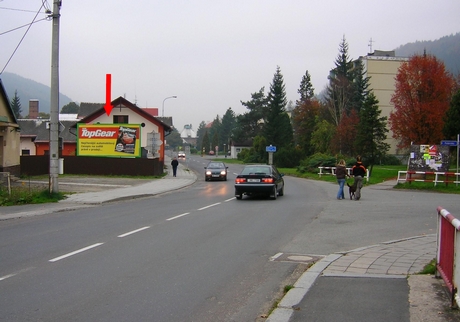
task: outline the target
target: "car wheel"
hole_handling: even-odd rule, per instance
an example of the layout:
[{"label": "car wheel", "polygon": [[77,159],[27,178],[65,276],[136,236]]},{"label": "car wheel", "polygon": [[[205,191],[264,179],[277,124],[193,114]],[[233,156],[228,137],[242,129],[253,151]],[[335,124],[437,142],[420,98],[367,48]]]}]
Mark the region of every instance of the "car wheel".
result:
[{"label": "car wheel", "polygon": [[284,196],[284,184],[283,186],[279,192],[278,193],[279,196]]},{"label": "car wheel", "polygon": [[225,181],[227,181],[227,176],[226,176],[222,179]]},{"label": "car wheel", "polygon": [[235,189],[235,197],[237,200],[241,200],[243,195],[243,193],[238,193],[237,189],[236,191]]},{"label": "car wheel", "polygon": [[272,200],[276,200],[277,198],[277,190],[276,186],[274,186],[271,194],[270,195],[270,196]]}]

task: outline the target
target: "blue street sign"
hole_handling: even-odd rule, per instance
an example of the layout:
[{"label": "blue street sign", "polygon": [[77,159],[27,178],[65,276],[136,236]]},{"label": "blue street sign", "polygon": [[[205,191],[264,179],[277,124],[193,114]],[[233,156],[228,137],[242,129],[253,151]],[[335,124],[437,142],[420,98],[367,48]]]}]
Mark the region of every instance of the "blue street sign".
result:
[{"label": "blue street sign", "polygon": [[266,152],[276,152],[276,146],[275,146],[269,145],[271,146],[266,146]]},{"label": "blue street sign", "polygon": [[455,140],[442,140],[441,143],[441,145],[453,146],[457,146],[457,141]]}]

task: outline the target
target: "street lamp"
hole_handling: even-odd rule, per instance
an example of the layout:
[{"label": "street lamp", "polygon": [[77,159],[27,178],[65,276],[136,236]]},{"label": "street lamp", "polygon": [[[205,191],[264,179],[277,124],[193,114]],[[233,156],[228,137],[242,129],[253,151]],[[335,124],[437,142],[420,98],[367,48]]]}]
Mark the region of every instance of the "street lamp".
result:
[{"label": "street lamp", "polygon": [[162,105],[162,117],[164,117],[164,103],[167,99],[176,98],[178,97],[174,95],[175,96],[171,96],[164,99]]}]

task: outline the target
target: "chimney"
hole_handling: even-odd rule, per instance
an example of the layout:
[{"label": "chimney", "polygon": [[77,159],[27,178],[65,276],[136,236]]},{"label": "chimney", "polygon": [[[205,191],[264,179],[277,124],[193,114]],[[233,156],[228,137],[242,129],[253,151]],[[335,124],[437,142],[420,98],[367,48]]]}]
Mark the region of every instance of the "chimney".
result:
[{"label": "chimney", "polygon": [[39,101],[36,99],[33,99],[29,100],[29,118],[32,119],[37,119],[39,115]]}]

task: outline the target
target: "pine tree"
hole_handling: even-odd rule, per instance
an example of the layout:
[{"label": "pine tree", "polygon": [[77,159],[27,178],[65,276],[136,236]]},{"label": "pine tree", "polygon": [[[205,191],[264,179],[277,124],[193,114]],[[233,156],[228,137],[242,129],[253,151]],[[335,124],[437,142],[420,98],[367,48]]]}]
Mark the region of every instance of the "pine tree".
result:
[{"label": "pine tree", "polygon": [[18,97],[18,93],[16,89],[15,92],[14,96],[11,101],[11,107],[16,118],[17,119],[22,118],[22,114],[21,116],[22,111],[21,107],[20,98]]},{"label": "pine tree", "polygon": [[223,145],[227,146],[227,148],[223,150],[228,150],[229,139],[231,138],[232,132],[235,126],[236,120],[236,118],[235,114],[231,108],[228,108],[226,112],[222,118],[222,123],[220,132],[219,137],[220,141],[219,144],[223,149]]},{"label": "pine tree", "polygon": [[335,67],[330,73],[329,80],[330,82],[327,88],[326,106],[331,116],[333,122],[337,127],[340,123],[342,115],[348,115],[352,109],[360,110],[359,102],[363,100],[363,95],[366,88],[368,87],[364,84],[368,81],[363,76],[363,68],[360,62],[356,64],[351,60],[348,54],[348,44],[344,36],[341,43],[339,45],[339,53],[335,61]]},{"label": "pine tree", "polygon": [[205,152],[203,153],[208,154],[210,150],[210,142],[209,138],[208,131],[205,131],[201,143],[201,152]]},{"label": "pine tree", "polygon": [[314,150],[311,144],[311,139],[316,123],[317,117],[319,113],[320,104],[314,97],[314,89],[311,83],[311,79],[308,70],[302,78],[298,92],[300,95],[300,99],[296,102],[297,104],[292,113],[292,119],[295,145],[301,149],[305,155],[310,155],[314,153]]},{"label": "pine tree", "polygon": [[312,100],[314,96],[314,90],[313,86],[311,82],[311,77],[308,71],[308,69],[305,74],[302,78],[298,92],[300,95],[300,99],[297,105],[298,105],[309,100]]},{"label": "pine tree", "polygon": [[444,121],[443,134],[445,139],[453,140],[457,140],[457,135],[460,134],[460,88],[453,96],[450,103],[450,107],[447,111],[444,117]]},{"label": "pine tree", "polygon": [[381,111],[378,106],[379,102],[372,91],[367,95],[360,113],[360,119],[358,127],[358,131],[355,142],[357,152],[365,157],[369,167],[369,174],[373,173],[372,172],[373,165],[378,163],[381,157],[385,156],[391,146],[386,142],[388,130],[386,127],[387,117],[380,117]]},{"label": "pine tree", "polygon": [[282,74],[278,66],[272,82],[268,96],[267,112],[264,121],[264,128],[263,132],[268,144],[270,144],[279,148],[292,144],[293,140],[293,134],[292,127],[289,116],[286,112],[287,99],[286,98],[285,87]]},{"label": "pine tree", "polygon": [[259,91],[251,94],[251,100],[246,102],[241,101],[241,104],[249,110],[245,113],[240,115],[236,118],[236,127],[232,134],[232,138],[237,142],[243,142],[252,139],[256,136],[262,134],[262,127],[263,123],[262,121],[267,109],[267,99],[264,92],[264,86]]},{"label": "pine tree", "polygon": [[206,132],[206,124],[203,120],[199,125],[197,131],[197,149],[201,151],[202,147],[202,141]]},{"label": "pine tree", "polygon": [[367,77],[362,60],[357,60],[354,65],[354,69],[352,71],[353,78],[352,85],[352,90],[351,107],[356,110],[358,114],[359,114],[368,93],[369,83],[370,77]]}]

